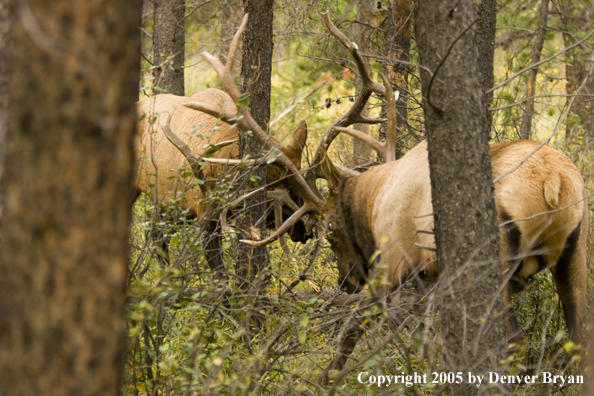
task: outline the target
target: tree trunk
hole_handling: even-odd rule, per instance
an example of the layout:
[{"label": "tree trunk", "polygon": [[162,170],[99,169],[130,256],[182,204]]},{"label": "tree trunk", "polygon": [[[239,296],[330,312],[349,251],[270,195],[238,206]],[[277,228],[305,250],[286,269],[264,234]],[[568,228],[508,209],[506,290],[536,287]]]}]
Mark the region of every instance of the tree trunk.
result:
[{"label": "tree trunk", "polygon": [[[244,9],[242,0],[225,0],[221,6],[221,16],[220,21],[221,27],[220,50],[219,50],[221,62],[226,63],[227,55],[229,51],[231,41],[241,23],[244,13]],[[236,53],[233,69],[241,66],[242,60],[242,47],[241,42]]]},{"label": "tree trunk", "polygon": [[[460,371],[484,374],[488,371],[495,371],[506,345],[501,288],[502,282],[498,232],[488,137],[484,132],[486,124],[486,106],[480,64],[478,14],[477,4],[471,0],[426,0],[415,2],[415,30],[421,64],[431,70],[433,75],[422,69],[422,79],[435,226],[435,236],[439,269],[441,276],[440,282],[444,295],[440,314],[444,336],[444,359],[448,371]],[[461,385],[450,394],[463,395],[477,394],[480,390],[474,385]],[[485,318],[485,311],[492,313]]]},{"label": "tree trunk", "polygon": [[[245,12],[251,15],[244,35],[243,46],[244,50],[243,54],[241,74],[243,91],[249,93],[249,107],[253,117],[263,129],[267,130],[270,117],[271,76],[273,41],[273,0],[256,1],[244,0]],[[238,224],[241,239],[265,238],[266,234],[265,213],[266,191],[264,190],[245,202],[244,208],[247,208],[245,215]],[[236,271],[244,281],[250,282],[254,280],[269,260],[266,247],[255,247],[240,243],[237,250]],[[262,148],[253,138],[245,133],[240,133],[240,158],[250,154],[254,157],[259,156]],[[249,174],[250,187],[262,186],[266,183],[267,175],[267,167],[260,167],[252,170]]]},{"label": "tree trunk", "polygon": [[184,83],[185,33],[185,0],[154,0],[154,28],[153,39],[154,65],[159,67],[154,69],[155,85],[168,93],[181,96],[185,95]]},{"label": "tree trunk", "polygon": [[137,82],[141,0],[89,2],[85,0],[29,0],[16,3],[10,58],[10,116],[7,129],[6,162],[1,189],[6,192],[0,235],[3,244],[0,257],[0,395],[119,395],[126,344],[126,286],[128,255],[128,234],[134,163],[133,136],[137,121],[134,103],[138,96]]},{"label": "tree trunk", "polygon": [[[532,67],[529,72],[526,91],[526,99],[520,130],[520,135],[521,139],[531,139],[532,120],[534,111],[534,97],[536,89],[536,79],[538,71],[538,67]],[[534,65],[540,61],[546,33],[548,14],[548,10],[549,0],[541,0],[539,24],[539,28],[537,30],[534,48],[532,54],[531,65]]]},{"label": "tree trunk", "polygon": [[[373,12],[373,0],[357,0],[357,23],[355,24],[356,30],[356,42],[359,47],[360,53],[367,54],[371,53],[373,35],[374,31]],[[362,164],[368,162],[371,156],[371,148],[359,139],[353,139],[353,165]],[[370,128],[369,124],[354,124],[354,129],[358,130],[369,135]],[[368,104],[366,104],[361,112],[361,116],[369,116]],[[357,81],[357,95],[359,94],[361,81]],[[368,67],[370,67],[370,62],[365,59]]]},{"label": "tree trunk", "polygon": [[6,129],[8,113],[9,85],[9,39],[12,25],[11,20],[12,9],[11,4],[11,0],[0,0],[0,180],[4,163],[4,156]]},{"label": "tree trunk", "polygon": [[492,123],[492,113],[489,109],[493,100],[493,92],[487,93],[494,85],[494,56],[495,44],[496,22],[497,5],[496,1],[490,0],[481,0],[478,7],[478,31],[479,53],[479,67],[481,72],[483,93],[485,91],[486,117],[485,133],[490,140]]},{"label": "tree trunk", "polygon": [[[385,72],[395,91],[399,92],[399,98],[396,103],[397,109],[397,119],[396,126],[401,137],[397,143],[396,150],[396,159],[401,158],[403,146],[404,135],[407,128],[408,98],[408,71],[410,59],[410,46],[412,34],[412,12],[413,6],[411,0],[390,0],[390,3],[384,28],[385,48],[385,57],[390,59],[384,63]],[[379,130],[379,134],[380,140],[385,140],[387,123],[381,123]],[[381,118],[387,118],[387,113],[384,98],[381,113]]]},{"label": "tree trunk", "polygon": [[[586,50],[581,46],[570,51],[566,58],[566,91],[568,95],[579,94],[574,98],[568,97],[567,102],[573,101],[569,112],[570,116],[566,126],[566,142],[575,144],[581,140],[589,150],[594,150],[594,107],[591,102],[594,94],[594,61],[592,57],[592,49],[590,41]],[[583,9],[577,9],[571,4],[567,4],[562,8],[564,25],[568,27],[573,27],[574,31],[563,32],[566,47],[573,45],[584,35],[591,31],[594,20],[594,4],[590,2],[583,2]]]}]

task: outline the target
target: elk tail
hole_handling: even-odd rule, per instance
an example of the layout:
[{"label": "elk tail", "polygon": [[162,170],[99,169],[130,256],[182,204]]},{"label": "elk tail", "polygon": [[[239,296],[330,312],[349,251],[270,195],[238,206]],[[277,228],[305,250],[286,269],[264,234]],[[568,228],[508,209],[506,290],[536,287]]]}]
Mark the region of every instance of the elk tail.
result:
[{"label": "elk tail", "polygon": [[556,208],[559,204],[561,191],[561,181],[559,175],[556,173],[550,173],[548,178],[544,181],[544,195],[546,203],[552,208]]}]

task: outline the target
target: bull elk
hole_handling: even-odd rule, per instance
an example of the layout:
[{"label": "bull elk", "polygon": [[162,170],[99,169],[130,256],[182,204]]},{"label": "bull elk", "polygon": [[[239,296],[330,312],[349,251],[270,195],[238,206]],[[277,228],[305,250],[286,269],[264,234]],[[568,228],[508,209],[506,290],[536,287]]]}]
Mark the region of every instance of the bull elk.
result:
[{"label": "bull elk", "polygon": [[[169,205],[173,199],[193,217],[202,217],[208,208],[208,204],[204,196],[206,192],[201,190],[192,178],[183,177],[192,171],[183,153],[171,142],[165,132],[166,129],[182,134],[183,140],[192,154],[210,163],[201,171],[204,180],[216,180],[223,176],[235,176],[238,172],[231,167],[243,161],[238,160],[237,128],[205,113],[183,106],[184,103],[200,102],[207,103],[224,114],[233,114],[238,112],[235,103],[225,92],[216,89],[206,89],[190,97],[162,94],[141,100],[137,104],[137,111],[140,117],[136,151],[139,162],[136,179],[137,192],[149,193],[153,201],[162,205]],[[219,278],[224,268],[219,221],[215,219],[206,223],[206,258],[209,265]],[[299,171],[301,164],[301,158],[307,135],[307,126],[302,122],[295,132],[291,143],[286,148],[277,143],[278,148]],[[295,207],[293,200],[299,202],[299,197],[272,193],[268,195],[276,199],[276,204],[280,205],[281,215],[285,219],[291,215]],[[276,188],[285,188],[291,192],[290,186],[280,182],[284,175],[277,167],[271,166],[269,170],[267,184]],[[310,237],[303,222],[298,222],[288,232],[293,241],[305,242]],[[268,210],[267,227],[275,227],[274,211]]]},{"label": "bull elk", "polygon": [[[264,245],[277,238],[281,230],[290,228],[304,213],[324,214],[330,243],[338,262],[338,287],[350,293],[358,292],[366,284],[372,284],[372,299],[381,304],[409,275],[417,273],[428,280],[438,275],[434,252],[433,222],[427,144],[421,143],[399,160],[394,159],[396,135],[395,119],[396,113],[395,100],[391,85],[383,75],[383,85],[373,81],[356,45],[334,26],[326,12],[321,16],[328,29],[351,52],[361,79],[360,94],[351,108],[326,131],[320,142],[311,167],[303,177],[285,164],[291,182],[303,197],[304,205],[292,215],[274,235],[262,241],[243,241],[255,245]],[[495,198],[498,214],[502,263],[505,278],[504,297],[508,335],[518,341],[521,331],[511,304],[512,283],[524,283],[527,278],[544,269],[549,269],[552,273],[562,302],[571,340],[579,344],[582,339],[582,322],[586,290],[586,248],[588,217],[584,184],[580,173],[569,159],[554,149],[531,141],[516,141],[491,145],[490,149],[495,187]],[[326,156],[326,149],[340,132],[349,134],[369,144],[387,162],[356,176],[346,175],[335,167]],[[385,121],[360,116],[361,110],[372,93],[385,97],[387,102],[388,134],[384,143],[347,127],[357,122],[373,123]],[[363,331],[359,319],[351,324],[340,344],[339,351],[324,373],[322,380],[326,382],[330,369],[342,369]],[[239,90],[215,57],[204,54],[219,74],[226,90],[235,98],[239,96]],[[323,201],[313,182],[319,177],[326,178],[330,191],[327,200]],[[246,121],[250,118],[247,110],[241,109]],[[209,113],[218,118],[220,113],[213,110]]]}]

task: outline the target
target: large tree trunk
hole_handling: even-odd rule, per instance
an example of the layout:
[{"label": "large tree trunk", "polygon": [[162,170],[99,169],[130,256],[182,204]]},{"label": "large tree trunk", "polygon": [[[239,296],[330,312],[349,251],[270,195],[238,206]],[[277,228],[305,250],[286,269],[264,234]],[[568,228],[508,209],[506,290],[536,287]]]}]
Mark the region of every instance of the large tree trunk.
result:
[{"label": "large tree trunk", "polygon": [[[506,344],[504,321],[502,317],[501,288],[502,282],[498,232],[488,137],[484,132],[486,125],[486,107],[480,63],[479,34],[477,23],[478,4],[471,0],[426,0],[415,2],[415,30],[421,64],[431,70],[433,75],[422,69],[426,130],[428,141],[437,256],[444,296],[440,314],[444,335],[444,357],[448,371],[462,371],[477,374],[495,370]],[[480,392],[475,385],[467,386],[461,385],[451,394],[462,395]],[[491,313],[485,318],[486,311]]]},{"label": "large tree trunk", "polygon": [[138,71],[140,0],[91,2],[84,0],[29,0],[15,3],[16,11],[11,47],[10,95],[6,158],[2,189],[6,194],[0,234],[3,243],[0,260],[0,395],[119,395],[125,346],[126,317],[125,313],[129,226],[134,164],[133,137],[136,126],[137,75]]},{"label": "large tree trunk", "polygon": [[185,0],[154,0],[154,28],[153,39],[154,65],[161,66],[153,70],[155,79],[154,84],[168,93],[181,96],[185,95],[184,84],[185,30]]},{"label": "large tree trunk", "polygon": [[[373,0],[357,0],[357,10],[356,37],[355,41],[359,47],[359,51],[364,54],[371,53],[373,35],[374,33],[373,8],[374,4]],[[371,150],[369,146],[359,139],[354,139],[353,144],[353,165],[367,163],[371,156]],[[358,130],[368,135],[370,131],[369,124],[354,124],[354,129]],[[366,104],[361,112],[361,116],[369,116],[368,104]],[[357,81],[357,96],[359,94],[361,81]],[[370,66],[370,62],[365,59],[368,67]]]},{"label": "large tree trunk", "polygon": [[[533,66],[529,72],[526,89],[526,101],[523,110],[523,115],[520,130],[520,135],[521,139],[531,139],[532,122],[534,110],[534,97],[536,90],[536,79],[538,72],[538,67]],[[541,56],[545,39],[548,16],[548,10],[549,0],[541,0],[539,19],[539,26],[536,32],[535,44],[532,52],[531,65],[534,65],[540,61]]]},{"label": "large tree trunk", "polygon": [[8,90],[9,84],[9,40],[12,23],[11,0],[0,0],[0,179],[2,174],[4,154],[6,130],[8,111],[8,104],[9,94]]},{"label": "large tree trunk", "polygon": [[[263,129],[267,130],[270,116],[271,75],[273,43],[273,0],[254,1],[244,0],[245,11],[250,16],[246,30],[244,34],[242,66],[241,72],[243,92],[249,92],[249,108],[254,118]],[[238,225],[241,239],[252,239],[259,236],[264,239],[266,235],[265,213],[266,191],[264,190],[245,202],[244,207],[248,209]],[[255,247],[245,244],[240,244],[237,250],[236,271],[244,281],[252,282],[268,261],[267,247]],[[259,156],[260,145],[250,136],[245,133],[240,133],[240,157],[250,154],[254,157]],[[265,185],[267,177],[267,167],[260,167],[250,172],[249,177],[256,182],[258,186]]]},{"label": "large tree trunk", "polygon": [[[387,17],[384,25],[385,51],[385,56],[388,60],[386,61],[384,66],[386,74],[394,90],[399,92],[399,98],[396,103],[397,111],[397,118],[396,125],[400,138],[397,139],[395,158],[397,159],[402,157],[404,147],[403,143],[405,132],[408,127],[407,123],[408,107],[408,73],[410,58],[410,47],[412,35],[412,12],[413,6],[411,0],[390,0]],[[386,134],[387,123],[381,123],[379,130],[379,134],[380,140],[385,140]],[[387,118],[385,99],[383,99],[381,114],[381,118]]]}]

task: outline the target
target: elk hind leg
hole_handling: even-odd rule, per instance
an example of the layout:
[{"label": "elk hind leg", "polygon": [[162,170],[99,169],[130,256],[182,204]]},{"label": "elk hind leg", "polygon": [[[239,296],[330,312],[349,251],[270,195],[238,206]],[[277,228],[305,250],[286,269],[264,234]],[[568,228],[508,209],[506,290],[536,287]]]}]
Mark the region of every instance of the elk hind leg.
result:
[{"label": "elk hind leg", "polygon": [[327,385],[329,382],[329,373],[333,370],[342,370],[353,351],[359,340],[363,335],[365,331],[363,327],[363,316],[357,313],[354,314],[349,321],[347,329],[340,342],[339,351],[324,371],[320,380],[321,385]]},{"label": "elk hind leg", "polygon": [[582,341],[582,319],[585,307],[587,282],[586,243],[587,237],[586,232],[580,233],[580,227],[583,223],[583,220],[574,230],[567,239],[562,253],[555,266],[550,269],[552,273],[556,284],[557,290],[563,306],[566,323],[569,333],[570,340],[579,345]]}]

